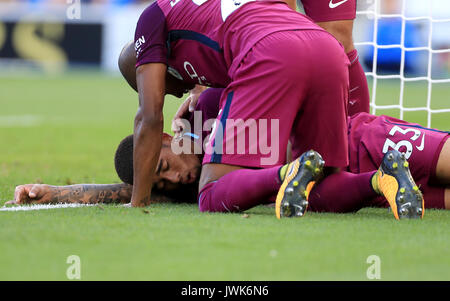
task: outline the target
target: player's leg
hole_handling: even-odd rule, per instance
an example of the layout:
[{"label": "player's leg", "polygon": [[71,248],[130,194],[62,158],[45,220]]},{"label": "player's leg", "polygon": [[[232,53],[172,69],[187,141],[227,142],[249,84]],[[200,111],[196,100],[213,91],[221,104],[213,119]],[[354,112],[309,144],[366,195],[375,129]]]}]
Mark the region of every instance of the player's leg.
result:
[{"label": "player's leg", "polygon": [[[449,133],[433,129],[423,127],[417,124],[409,123],[390,117],[382,117],[376,118],[384,123],[388,134],[385,144],[404,152],[404,156],[408,158],[410,168],[412,176],[423,194],[424,203],[421,208],[423,211],[427,208],[440,209],[446,208],[446,190],[450,185],[450,174],[449,170],[450,156],[450,152]],[[399,191],[401,195],[401,183],[399,183]],[[398,192],[396,197],[399,198]],[[403,208],[405,205],[400,204]],[[406,200],[405,204],[409,203]]]},{"label": "player's leg", "polygon": [[344,47],[346,53],[350,61],[349,74],[350,89],[349,90],[349,114],[350,116],[360,112],[369,112],[370,108],[370,99],[367,81],[365,74],[359,59],[359,55],[354,46],[352,33],[353,29],[353,20],[337,20],[339,21],[317,22],[317,24],[332,34]]},{"label": "player's leg", "polygon": [[[384,205],[384,201],[379,204],[375,202],[383,195],[393,210],[394,215],[396,219],[403,218],[415,218],[422,217],[424,212],[424,200],[418,186],[411,177],[408,163],[402,154],[395,150],[391,150],[385,155],[378,171],[372,171],[356,174],[345,172],[340,172],[327,177],[312,189],[309,199],[310,208],[314,211],[343,213],[354,212],[364,207]],[[430,189],[425,190],[425,194],[433,195],[433,197],[439,194],[439,189]],[[433,208],[437,205],[432,205]]]},{"label": "player's leg", "polygon": [[[200,193],[199,201],[200,211],[225,212],[231,212],[242,211],[258,205],[270,202],[269,200],[280,188],[279,172],[280,167],[270,169],[254,170],[242,169],[228,173],[216,182],[207,184]],[[342,172],[329,175],[313,188],[308,197],[309,210],[320,212],[346,213],[355,212],[366,206],[383,206],[383,202],[375,204],[372,200],[383,193],[375,190],[372,180],[377,171],[373,171],[357,174]],[[445,189],[445,201],[442,201],[444,188],[430,186],[424,183],[421,187],[425,198],[427,208],[450,209],[450,189]],[[415,184],[411,182],[405,195],[412,191]],[[385,189],[385,194],[391,194],[397,192],[390,189]],[[394,195],[392,198],[394,207],[398,207]],[[249,187],[258,187],[258,189],[245,189]],[[403,176],[407,175],[407,171],[403,170]],[[219,202],[213,201],[216,199],[223,199]]]},{"label": "player's leg", "polygon": [[423,195],[413,178],[410,172],[409,163],[406,159],[406,155],[394,149],[387,152],[383,158],[379,168],[372,180],[373,185],[376,191],[384,196],[388,202],[396,219],[405,218],[423,218],[425,207]]},{"label": "player's leg", "polygon": [[439,155],[439,158],[437,162],[435,176],[439,183],[448,186],[450,186],[450,139],[448,139],[444,144],[441,151]]},{"label": "player's leg", "polygon": [[[426,184],[424,192],[426,208],[446,209],[450,209],[450,140],[448,136],[446,136],[442,146],[436,165],[433,179]],[[427,197],[429,193],[431,196]]]},{"label": "player's leg", "polygon": [[198,196],[199,210],[202,212],[235,212],[244,211],[260,204],[269,203],[272,196],[277,193],[281,184],[280,176],[279,172],[281,167],[278,166],[266,169],[236,169],[219,178],[218,180],[204,185]]},{"label": "player's leg", "polygon": [[[428,204],[434,208],[442,207],[438,199],[442,199],[439,189],[431,189],[427,184],[431,168],[431,162],[437,146],[442,139],[442,133],[432,132],[427,133],[426,146],[422,145],[420,137],[421,133],[419,129],[406,127],[414,125],[392,118],[388,120],[383,116],[379,117],[368,114],[361,114],[350,119],[349,128],[350,163],[349,168],[354,174],[341,172],[330,176],[316,186],[311,193],[310,198],[311,209],[318,211],[347,212],[356,211],[365,206],[392,206],[394,214],[399,218],[399,210],[403,204],[396,204],[400,200],[410,201],[414,210],[407,210],[413,212],[423,210],[423,203],[417,198],[421,197],[416,185],[409,175],[410,171],[405,161],[398,152],[393,154],[391,160],[381,150],[390,146],[398,148],[402,151],[410,151],[412,155],[414,179],[419,179],[418,185],[424,188],[424,194],[437,201]],[[384,171],[386,178],[381,181],[376,181],[381,172],[374,173],[378,168]],[[390,200],[389,204],[384,198],[376,197],[382,195]],[[411,145],[405,138],[412,141]],[[396,125],[397,121],[403,123]],[[424,150],[428,152],[422,152],[418,150]]]},{"label": "player's leg", "polygon": [[[350,164],[349,171],[356,173],[361,173],[373,170],[384,163],[386,168],[392,171],[397,167],[397,172],[403,172],[402,178],[411,183],[402,188],[402,183],[386,176],[386,182],[396,182],[391,186],[395,188],[393,192],[385,191],[384,195],[390,200],[391,207],[397,205],[397,209],[402,207],[400,196],[404,190],[404,197],[419,198],[414,188],[416,185],[422,191],[425,202],[425,208],[445,208],[444,193],[446,183],[442,184],[446,175],[445,171],[448,158],[448,133],[433,129],[429,129],[422,126],[387,116],[376,116],[368,114],[360,114],[351,118],[349,125]],[[385,153],[393,148],[405,154],[412,178],[417,185],[413,184],[409,181],[408,171],[402,167],[406,162],[397,156],[387,163]],[[384,206],[388,203],[378,198],[373,200],[372,206]],[[438,174],[441,176],[441,184],[435,180]],[[422,205],[422,213],[425,210]],[[414,206],[415,202],[411,200]]]},{"label": "player's leg", "polygon": [[334,212],[341,213],[354,212],[366,206],[375,206],[373,199],[380,195],[386,198],[393,210],[394,215],[397,219],[402,218],[415,218],[423,216],[424,208],[424,201],[421,193],[418,187],[410,175],[409,165],[402,154],[395,150],[391,150],[386,154],[381,163],[378,171],[372,171],[355,174],[347,172],[340,172],[329,176],[313,188],[310,195],[309,200],[311,210],[322,212]]},{"label": "player's leg", "polygon": [[353,29],[354,20],[356,16],[356,0],[343,1],[317,0],[301,0],[305,9],[306,14],[313,19],[313,21],[333,35],[344,47],[346,53],[351,63],[349,70],[350,89],[349,98],[349,114],[350,116],[360,112],[369,112],[370,106],[370,100],[367,80],[362,67],[359,61],[359,56],[357,51],[354,46],[352,33]]},{"label": "player's leg", "polygon": [[[199,193],[198,201],[200,211],[217,212],[232,212],[243,211],[258,205],[273,202],[288,168],[288,163],[284,167],[280,165],[271,168],[259,169],[247,169],[237,166],[211,163],[204,165],[203,176],[200,183],[202,189]],[[222,89],[209,89],[210,91],[219,90],[218,93],[211,93],[205,92],[201,94],[201,103],[217,103],[222,93]],[[217,110],[215,116],[208,116],[208,112],[203,112],[205,120],[217,117]],[[298,180],[300,185],[301,180],[307,180],[307,178],[298,176],[302,173],[296,173],[297,177],[293,181]],[[203,179],[218,179],[210,183],[205,183]],[[295,159],[290,166],[301,165]],[[309,182],[301,185],[306,186]]]},{"label": "player's leg", "polygon": [[[300,193],[303,193],[302,188],[308,195],[315,182],[316,176],[322,172],[322,168],[323,162],[318,154],[312,151],[309,151],[299,158],[289,164],[262,169],[246,169],[235,167],[233,171],[225,174],[216,181],[205,184],[199,193],[198,201],[200,211],[217,212],[236,212],[246,210],[258,205],[265,204],[273,202],[273,198],[277,195],[282,198],[281,194],[288,193],[287,197],[294,198],[289,204],[284,213],[286,216],[288,210],[293,212],[289,215],[303,215],[308,205],[306,199],[299,199],[294,197]],[[284,189],[280,189],[282,183],[286,185],[292,182],[292,190]],[[208,164],[206,168],[210,168],[214,164]],[[277,211],[277,217],[281,213]]]},{"label": "player's leg", "polygon": [[[257,128],[261,129],[261,122],[265,121],[264,129],[252,143],[246,143],[246,153],[241,155],[234,147],[231,153],[206,152],[200,183],[200,191],[205,185],[221,178],[231,168],[222,166],[226,164],[259,168],[271,168],[285,162],[287,141],[294,123],[305,125],[304,129],[315,128],[315,134],[298,131],[297,140],[302,140],[303,150],[316,149],[323,153],[330,167],[347,166],[346,104],[348,84],[347,59],[341,47],[328,34],[319,31],[303,32],[281,32],[268,36],[258,43],[246,57],[237,71],[236,78],[222,97],[222,108],[218,124],[222,125],[223,132],[218,131],[209,144],[210,148],[224,149],[233,143],[240,133],[245,133],[248,128],[240,129],[237,134],[228,136],[229,128],[224,124],[228,120],[241,120],[248,122],[247,126],[251,128],[251,119],[258,121]],[[305,173],[309,180],[305,181],[297,181],[295,177],[286,177],[285,193],[288,197],[291,187],[294,191],[297,182],[309,189],[308,184],[316,179],[314,173]],[[293,170],[294,175],[302,172],[308,164],[308,160],[300,160]],[[244,184],[240,185],[244,190],[240,192],[241,198],[247,194],[246,190],[255,189]],[[317,118],[315,105],[322,106],[321,118]],[[301,189],[301,198],[305,201],[307,196],[306,189]],[[294,209],[285,213],[288,215],[305,212]],[[300,112],[309,119],[299,123],[296,118],[301,119]],[[260,150],[263,146],[271,146],[270,151]],[[278,202],[278,212],[285,201],[282,200]],[[323,89],[323,81],[332,82]],[[292,61],[298,61],[299,66],[292,64]],[[328,136],[329,140],[325,142],[323,136]],[[280,71],[284,74],[283,78],[279,78]],[[291,203],[284,208],[293,208]],[[222,137],[218,139],[217,133],[221,133]],[[289,197],[281,198],[289,202]],[[314,159],[312,166],[319,161]]]},{"label": "player's leg", "polygon": [[[278,193],[286,191],[279,189],[283,178],[280,174],[280,167],[254,170],[246,169],[234,170],[220,178],[216,181],[205,185],[199,195],[199,205],[200,211],[219,212],[234,212],[243,211],[258,205],[270,203],[270,199]],[[371,181],[376,171],[357,174],[342,171],[338,173],[332,174],[326,177],[312,189],[308,189],[309,195],[307,199],[309,205],[308,210],[319,212],[323,212],[346,213],[355,212],[366,206],[373,205],[370,201],[380,195],[374,189]],[[310,186],[312,182],[308,182],[304,187]],[[296,195],[293,189],[291,195]],[[301,210],[297,212],[303,214]],[[298,184],[294,187],[301,186]]]},{"label": "player's leg", "polygon": [[[342,160],[342,142],[346,143],[345,152],[347,156],[347,135],[340,131],[347,129],[347,124],[338,116],[345,116],[348,93],[348,60],[334,39],[327,38],[321,32],[323,39],[315,39],[314,34],[304,33],[303,43],[308,46],[296,55],[301,62],[309,61],[310,65],[306,64],[306,68],[311,67],[308,71],[308,84],[306,100],[298,114],[293,126],[290,137],[292,144],[293,156],[296,157],[310,149],[316,150],[323,158],[325,162],[324,173],[327,176],[342,167],[347,166],[348,157]],[[312,186],[303,184],[295,179],[286,178],[281,187],[276,200],[276,209],[277,217],[291,216],[293,209],[298,208],[298,204],[304,204],[309,197]],[[320,157],[311,155],[309,160],[302,161],[307,167],[310,160],[312,162],[310,170],[302,165],[300,171],[305,174],[312,174],[311,179],[318,179],[313,171],[322,165]],[[329,53],[318,55],[311,55],[315,46],[319,49],[327,49]],[[293,203],[290,194],[299,195],[296,191],[300,192],[300,199]],[[333,129],[337,132],[333,133],[328,122],[334,123]],[[322,86],[325,81],[328,87]],[[299,182],[298,189],[295,185]],[[300,215],[296,211],[295,216]],[[329,101],[334,99],[339,101]]]},{"label": "player's leg", "polygon": [[[208,142],[199,183],[199,207],[200,211],[221,212],[246,210],[256,205],[266,203],[279,190],[281,183],[279,173],[280,168],[285,161],[286,143],[296,114],[288,114],[288,107],[278,106],[277,96],[285,96],[295,90],[286,88],[278,89],[266,89],[270,86],[260,84],[261,77],[254,71],[250,77],[238,82],[246,85],[234,84],[222,94],[221,108],[213,134],[213,138]],[[261,106],[254,104],[251,108],[244,100],[251,100],[253,96],[261,102]],[[242,120],[247,126],[230,126],[235,120]],[[261,155],[261,144],[263,139],[269,151]],[[243,143],[246,148],[244,153],[237,150]],[[268,157],[269,162],[264,163],[264,157]],[[244,135],[244,141],[238,139]],[[243,74],[250,74],[245,69]],[[267,98],[273,101],[264,102]],[[246,136],[247,131],[252,136]],[[260,126],[265,123],[264,127]]]},{"label": "player's leg", "polygon": [[448,187],[445,191],[445,209],[449,209],[450,211],[450,190]]},{"label": "player's leg", "polygon": [[314,187],[309,196],[308,201],[310,206],[309,210],[320,212],[347,213],[355,212],[366,206],[369,200],[378,196],[371,183],[372,178],[375,173],[375,171],[368,172],[359,174],[355,174],[348,172],[341,171],[341,172],[330,175],[325,178],[318,184]]},{"label": "player's leg", "polygon": [[[450,138],[445,143],[439,156],[436,168],[436,177],[439,182],[445,186],[450,187]],[[446,188],[444,198],[445,209],[450,209],[450,188]]]},{"label": "player's leg", "polygon": [[[257,86],[256,76],[246,81],[246,86],[250,90],[242,89],[232,85],[233,88],[226,89],[221,96],[219,116],[216,116],[216,124],[210,138],[206,143],[205,154],[199,184],[199,211],[221,212],[245,210],[264,202],[278,191],[280,183],[278,172],[283,162],[278,159],[278,154],[274,154],[277,158],[274,162],[272,167],[264,170],[247,168],[261,168],[258,155],[249,156],[247,148],[244,154],[237,154],[237,148],[240,144],[234,145],[234,130],[239,131],[235,136],[245,134],[246,129],[241,127],[229,127],[231,121],[238,120],[249,121],[256,114],[247,107],[241,101],[249,98],[249,90],[258,93],[263,89]],[[250,137],[246,137],[245,145],[250,149]],[[230,152],[226,146],[233,141],[233,148]],[[282,114],[276,110],[271,110],[277,114]],[[255,122],[256,128],[258,130],[258,126]],[[231,135],[226,134],[232,131]]]}]

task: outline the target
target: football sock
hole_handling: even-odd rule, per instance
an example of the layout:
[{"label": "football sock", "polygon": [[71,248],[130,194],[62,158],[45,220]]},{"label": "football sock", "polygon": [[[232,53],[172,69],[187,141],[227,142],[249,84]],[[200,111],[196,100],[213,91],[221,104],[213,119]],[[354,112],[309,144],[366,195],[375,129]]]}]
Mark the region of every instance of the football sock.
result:
[{"label": "football sock", "polygon": [[281,185],[279,174],[280,166],[264,169],[242,169],[231,172],[222,177],[218,181],[206,184],[199,193],[199,210],[202,212],[237,212],[246,210],[261,204],[267,204],[273,200],[272,196],[276,195]]},{"label": "football sock", "polygon": [[375,171],[358,174],[355,174],[341,171],[341,172],[330,175],[326,177],[312,189],[308,199],[309,205],[309,210],[320,212],[333,212],[338,213],[355,212],[365,206],[366,202],[379,195],[373,189],[371,181]]},{"label": "football sock", "polygon": [[283,181],[285,177],[286,172],[289,165],[290,164],[286,164],[282,166],[279,170],[279,176],[281,181]]},{"label": "football sock", "polygon": [[350,60],[349,75],[349,98],[348,115],[351,116],[357,113],[361,112],[365,112],[369,113],[370,107],[370,99],[368,86],[366,77],[363,69],[359,61],[359,57],[358,53],[356,49],[355,49],[346,54]]},{"label": "football sock", "polygon": [[377,175],[380,171],[378,169],[378,171],[374,173],[371,179],[371,183],[372,187],[376,193],[377,192],[378,194],[382,194],[379,188],[378,182],[378,178]]}]

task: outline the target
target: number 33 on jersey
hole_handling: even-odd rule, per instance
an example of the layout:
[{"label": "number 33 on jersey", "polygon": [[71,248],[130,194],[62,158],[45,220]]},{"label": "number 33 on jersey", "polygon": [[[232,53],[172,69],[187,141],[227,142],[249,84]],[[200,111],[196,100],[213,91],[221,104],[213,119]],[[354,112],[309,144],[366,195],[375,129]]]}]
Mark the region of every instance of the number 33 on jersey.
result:
[{"label": "number 33 on jersey", "polygon": [[[405,153],[406,159],[409,159],[415,149],[418,151],[423,151],[425,144],[425,133],[416,128],[402,128],[398,125],[394,125],[390,131],[389,135],[398,139],[399,138],[403,139],[396,143],[390,138],[387,138],[384,144],[382,152],[385,153],[392,149],[394,149]],[[421,141],[419,145],[417,145],[417,141]],[[412,146],[414,142],[415,146]]]}]

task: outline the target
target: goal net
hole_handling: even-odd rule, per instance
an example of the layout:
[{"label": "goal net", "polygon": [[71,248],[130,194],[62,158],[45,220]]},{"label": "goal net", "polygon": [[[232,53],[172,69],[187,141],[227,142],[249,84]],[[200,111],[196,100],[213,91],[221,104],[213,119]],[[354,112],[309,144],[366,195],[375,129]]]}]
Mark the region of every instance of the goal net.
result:
[{"label": "goal net", "polygon": [[360,55],[360,61],[365,68],[371,96],[371,113],[379,115],[384,114],[444,130],[450,130],[450,0],[358,0],[357,17],[354,24],[354,35],[355,45]]}]

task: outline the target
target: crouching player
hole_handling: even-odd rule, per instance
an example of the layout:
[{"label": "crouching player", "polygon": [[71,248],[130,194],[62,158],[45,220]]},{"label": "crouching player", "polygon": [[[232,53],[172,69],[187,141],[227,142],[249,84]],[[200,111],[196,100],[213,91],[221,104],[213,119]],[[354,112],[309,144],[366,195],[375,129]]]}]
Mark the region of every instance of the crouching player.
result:
[{"label": "crouching player", "polygon": [[[330,33],[342,44],[350,62],[348,73],[349,77],[349,86],[348,115],[351,116],[360,112],[365,112],[369,113],[370,103],[369,91],[366,76],[359,60],[359,56],[353,41],[353,26],[356,15],[356,4],[357,0],[332,1],[328,0],[300,0],[305,10],[306,15],[312,19],[315,23]],[[198,85],[191,93],[177,113],[174,117],[172,125],[173,132],[177,133],[179,129],[177,121],[188,108],[192,112],[198,99],[199,93],[205,89]],[[291,9],[296,10],[297,4],[297,0],[284,0]]]},{"label": "crouching player", "polygon": [[[384,189],[384,193],[391,191],[396,192],[396,196],[383,196],[383,188],[378,180],[382,176],[382,170],[391,168],[400,170],[402,175],[408,175],[410,169],[413,177],[424,194],[425,208],[450,209],[450,145],[448,133],[426,128],[389,117],[362,113],[349,118],[350,164],[347,168],[348,172],[331,175],[313,188],[309,196],[309,210],[321,212],[334,212],[339,213],[354,212],[364,207],[396,207],[397,202],[390,204],[385,198],[395,199],[402,196],[401,186],[390,190]],[[130,202],[133,179],[133,137],[129,136],[122,141],[116,153],[116,169],[120,178],[127,184],[55,186],[34,184],[17,186],[15,203],[61,201],[60,195],[66,196],[63,201],[74,202]],[[273,203],[282,184],[277,171],[272,177],[269,172],[263,176],[245,178],[240,181],[224,178],[216,182],[217,186],[212,186],[207,194],[199,196],[199,207],[201,211],[222,212],[243,211],[261,204]],[[196,175],[197,179],[202,155],[186,154],[176,155],[170,149],[171,137],[165,133],[157,171],[158,178],[155,187],[159,194],[169,196],[173,199],[196,201],[196,189],[184,180]],[[216,117],[221,89],[209,89],[201,95],[196,109],[202,111],[203,121]],[[207,137],[208,132],[200,133],[184,133],[184,137]],[[393,148],[404,152],[404,157],[409,159],[410,166],[396,151],[383,155]],[[384,183],[395,185],[398,181],[388,177]],[[192,129],[194,121],[192,116],[185,116],[190,122]],[[260,188],[250,189],[252,183]],[[397,215],[401,208],[392,211]],[[162,202],[168,199],[157,199]],[[393,156],[390,162],[389,154]],[[414,191],[414,185],[410,190]]]},{"label": "crouching player", "polygon": [[[339,43],[327,32],[300,14],[292,11],[284,4],[277,1],[226,1],[212,0],[199,2],[186,0],[178,1],[158,0],[144,11],[138,22],[135,35],[136,63],[136,77],[140,106],[135,119],[134,146],[134,170],[132,206],[145,206],[151,203],[151,188],[160,150],[162,131],[165,76],[168,69],[185,82],[226,88],[221,96],[217,130],[221,124],[223,130],[215,131],[208,145],[212,151],[205,153],[199,184],[201,189],[230,173],[250,175],[254,172],[278,174],[279,166],[284,163],[287,144],[290,136],[301,134],[301,139],[296,140],[296,150],[299,154],[312,148],[320,152],[326,161],[327,172],[348,165],[346,122],[348,95],[348,59]],[[258,141],[247,141],[243,156],[237,145],[231,146],[240,133],[227,132],[226,123],[230,120],[251,120],[255,120],[261,129],[265,121],[266,128],[260,132]],[[290,216],[303,214],[307,192],[298,190],[302,195],[302,202],[284,196],[280,212]],[[301,187],[314,179],[321,170],[322,161],[317,153],[312,153],[311,161],[317,166],[305,175],[299,169],[302,161],[295,161],[295,178],[301,177]],[[269,155],[261,150],[264,141],[272,146]],[[298,131],[306,127],[313,128],[314,132]],[[327,81],[326,90],[322,86],[323,81]]]}]

